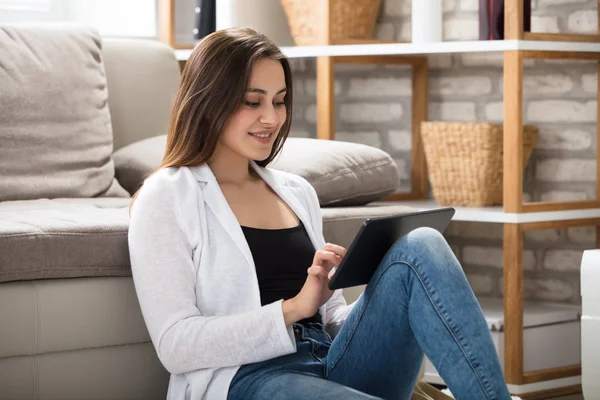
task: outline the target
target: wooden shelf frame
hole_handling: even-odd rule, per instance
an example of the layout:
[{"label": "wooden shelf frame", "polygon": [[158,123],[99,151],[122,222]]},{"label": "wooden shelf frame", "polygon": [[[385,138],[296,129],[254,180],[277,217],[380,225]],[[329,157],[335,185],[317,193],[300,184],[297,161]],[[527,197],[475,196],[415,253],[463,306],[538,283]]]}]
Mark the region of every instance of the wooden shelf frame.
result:
[{"label": "wooden shelf frame", "polygon": [[426,121],[428,117],[428,58],[424,56],[345,56],[341,57],[317,57],[317,139],[333,140],[335,136],[335,64],[362,64],[407,65],[411,67],[412,73],[412,92],[411,119],[412,127],[411,138],[412,142],[411,165],[411,192],[393,194],[387,197],[388,201],[428,199],[429,191],[426,162],[420,132],[421,122]]},{"label": "wooden shelf frame", "polygon": [[[561,59],[584,60],[595,60],[600,62],[600,53],[564,52],[536,51],[517,51],[504,51],[504,95],[504,151],[503,170],[504,174],[503,191],[503,201],[504,211],[510,213],[518,213],[583,209],[592,208],[600,208],[600,163],[597,163],[596,180],[596,199],[579,201],[553,202],[530,202],[524,203],[522,195],[523,189],[523,137],[522,133],[523,123],[523,83],[524,73],[523,63],[525,59]],[[597,117],[596,137],[600,140],[600,118]],[[600,99],[600,86],[599,84],[597,98]],[[600,160],[600,151],[595,159]],[[600,116],[600,105],[597,112]]]},{"label": "wooden shelf frame", "polygon": [[[159,34],[158,36],[160,41],[168,45],[172,48],[178,50],[186,50],[193,49],[194,46],[190,45],[182,45],[177,43],[176,38],[176,32],[175,30],[176,22],[175,4],[176,0],[158,0],[158,16]],[[179,67],[183,68],[182,62]]]},{"label": "wooden shelf frame", "polygon": [[523,256],[524,250],[523,237],[525,231],[551,229],[561,229],[586,226],[600,226],[600,218],[590,218],[586,219],[523,223],[517,224],[505,223],[503,230],[504,265],[503,272],[504,322],[504,366],[507,383],[515,385],[522,385],[581,375],[581,364],[542,370],[525,372],[523,355],[524,341],[523,311],[524,307],[524,298],[523,287],[524,279]]},{"label": "wooden shelf frame", "polygon": [[[524,32],[524,1],[532,1],[530,0],[504,0],[504,16],[505,26],[504,24],[505,39],[510,40],[554,41],[573,42],[589,42],[600,43],[600,30],[595,34],[577,34]],[[598,14],[600,17],[600,7],[598,7]],[[597,3],[600,5],[600,1]]]}]

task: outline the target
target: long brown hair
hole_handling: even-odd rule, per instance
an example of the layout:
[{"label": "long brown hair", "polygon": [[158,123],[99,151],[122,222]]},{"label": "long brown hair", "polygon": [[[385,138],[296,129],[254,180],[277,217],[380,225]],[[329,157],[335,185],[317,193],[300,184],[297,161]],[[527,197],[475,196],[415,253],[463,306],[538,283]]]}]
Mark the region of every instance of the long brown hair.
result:
[{"label": "long brown hair", "polygon": [[[255,160],[257,164],[264,167],[276,157],[289,133],[292,117],[292,78],[289,62],[274,43],[260,32],[247,28],[232,28],[218,31],[206,36],[193,50],[183,70],[180,84],[176,93],[170,119],[165,152],[160,166],[151,175],[162,168],[173,167],[196,166],[208,161],[214,152],[221,132],[229,118],[243,103],[253,64],[259,59],[266,58],[278,60],[283,67],[287,91],[284,100],[286,108],[286,118],[273,145],[271,153],[265,160]],[[139,192],[139,188],[130,200],[132,206]]]}]

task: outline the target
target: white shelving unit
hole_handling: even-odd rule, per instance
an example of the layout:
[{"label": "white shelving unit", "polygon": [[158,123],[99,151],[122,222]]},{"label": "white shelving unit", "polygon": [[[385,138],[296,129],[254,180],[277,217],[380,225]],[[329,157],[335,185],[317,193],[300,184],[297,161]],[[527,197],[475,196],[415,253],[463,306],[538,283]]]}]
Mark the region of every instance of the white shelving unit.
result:
[{"label": "white shelving unit", "polygon": [[[449,41],[445,42],[416,44],[410,43],[393,43],[321,46],[303,46],[281,47],[282,52],[289,58],[310,58],[326,56],[372,56],[383,55],[387,56],[400,55],[458,54],[463,53],[490,52],[500,52],[517,50],[530,51],[584,52],[589,53],[600,53],[600,43],[582,42],[554,42],[519,40],[497,40],[493,41]],[[186,61],[193,50],[175,50],[178,61]]]},{"label": "white shelving unit", "polygon": [[[600,218],[600,208],[573,210],[538,212],[522,213],[510,213],[504,212],[502,206],[494,206],[492,207],[453,207],[457,210],[452,221],[464,221],[494,223],[511,223],[518,224],[557,221],[564,221],[594,218]],[[421,201],[401,201],[379,202],[375,204],[386,205],[396,204],[413,208],[420,211],[430,210],[440,207],[434,200],[423,200]]]}]

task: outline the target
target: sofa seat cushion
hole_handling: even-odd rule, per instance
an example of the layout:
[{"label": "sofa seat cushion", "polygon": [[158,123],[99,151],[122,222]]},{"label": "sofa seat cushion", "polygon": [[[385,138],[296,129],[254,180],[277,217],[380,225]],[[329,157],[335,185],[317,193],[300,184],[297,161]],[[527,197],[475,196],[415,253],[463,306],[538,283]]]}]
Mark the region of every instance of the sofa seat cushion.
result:
[{"label": "sofa seat cushion", "polygon": [[82,199],[47,199],[0,202],[0,282],[38,279],[104,276],[131,276],[127,243],[128,225],[129,221],[128,210],[130,198],[104,198]]}]

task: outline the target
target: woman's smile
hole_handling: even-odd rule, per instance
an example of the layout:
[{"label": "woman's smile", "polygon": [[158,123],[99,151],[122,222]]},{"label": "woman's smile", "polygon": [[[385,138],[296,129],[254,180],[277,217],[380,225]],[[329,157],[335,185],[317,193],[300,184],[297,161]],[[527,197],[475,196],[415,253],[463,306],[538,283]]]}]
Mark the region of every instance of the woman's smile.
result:
[{"label": "woman's smile", "polygon": [[275,131],[276,130],[270,130],[268,131],[267,131],[248,132],[249,135],[262,144],[266,144],[270,143],[274,135]]}]

